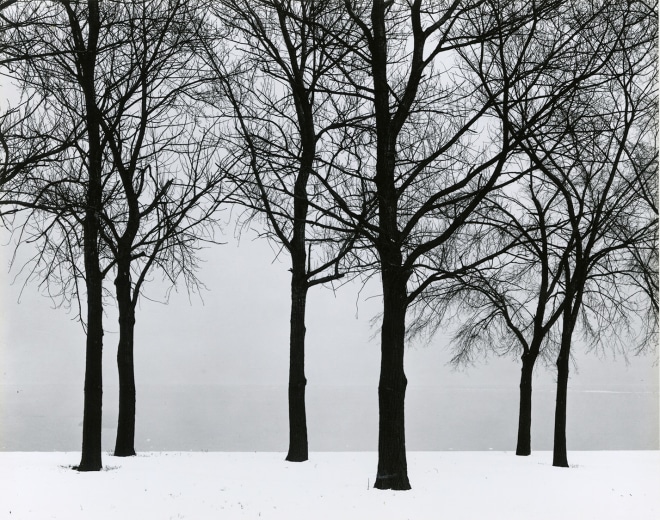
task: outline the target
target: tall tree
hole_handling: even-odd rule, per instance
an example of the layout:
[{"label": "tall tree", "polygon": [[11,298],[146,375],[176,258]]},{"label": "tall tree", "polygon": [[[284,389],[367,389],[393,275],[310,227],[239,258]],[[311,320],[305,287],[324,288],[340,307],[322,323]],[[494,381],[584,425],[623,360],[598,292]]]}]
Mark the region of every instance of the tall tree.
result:
[{"label": "tall tree", "polygon": [[[382,285],[381,367],[379,386],[379,461],[375,487],[382,489],[409,489],[405,448],[404,405],[407,382],[403,364],[407,310],[428,287],[446,277],[447,273],[463,261],[462,269],[484,260],[473,256],[460,260],[452,254],[461,229],[490,192],[512,181],[506,167],[524,133],[554,107],[554,92],[540,100],[540,113],[515,133],[491,117],[520,103],[514,89],[529,73],[514,66],[498,76],[494,70],[481,80],[487,95],[481,95],[478,87],[468,85],[469,66],[458,51],[472,48],[477,59],[484,61],[500,57],[519,31],[553,13],[554,3],[541,6],[518,3],[504,5],[487,2],[444,2],[432,4],[417,0],[404,5],[380,1],[369,3],[345,1],[346,14],[361,33],[361,44],[351,45],[342,71],[342,85],[350,86],[352,96],[365,101],[362,113],[369,115],[371,124],[356,125],[349,140],[344,132],[338,132],[334,151],[328,154],[328,163],[345,165],[341,174],[320,176],[325,188],[334,197],[338,221],[360,229],[365,240],[372,245]],[[374,206],[373,214],[364,214],[360,208]],[[551,58],[538,68],[552,67]],[[475,143],[475,134],[483,137]],[[353,203],[360,200],[359,210]]]},{"label": "tall tree", "polygon": [[173,284],[182,274],[189,286],[196,284],[194,268],[195,245],[201,237],[212,237],[213,222],[210,218],[219,204],[218,192],[221,174],[213,167],[213,152],[196,99],[207,78],[199,58],[203,38],[207,37],[198,2],[173,2],[166,5],[151,0],[119,5],[113,16],[112,50],[108,59],[113,67],[103,71],[103,80],[108,86],[102,93],[103,114],[102,129],[113,174],[105,182],[113,196],[105,207],[102,234],[111,256],[110,266],[116,271],[114,283],[119,315],[119,340],[117,358],[119,377],[119,414],[115,456],[134,456],[135,418],[134,337],[135,311],[147,273],[159,266]]},{"label": "tall tree", "polygon": [[[649,204],[643,186],[657,171],[650,162],[640,171],[638,157],[656,141],[657,97],[655,89],[657,69],[657,16],[654,8],[642,2],[606,2],[596,16],[597,23],[586,34],[587,56],[600,53],[607,57],[600,71],[569,98],[564,99],[561,110],[556,112],[542,132],[525,141],[522,146],[543,175],[548,189],[555,193],[566,219],[565,248],[570,253],[561,265],[562,283],[562,307],[560,347],[556,363],[558,371],[553,466],[568,467],[566,448],[566,407],[572,339],[579,324],[592,341],[598,342],[609,333],[608,343],[617,338],[621,330],[628,331],[631,316],[642,314],[655,303],[641,287],[650,287],[646,280],[638,280],[639,270],[631,267],[629,252],[642,243],[653,250],[657,231],[657,212],[652,210],[656,203]],[[589,12],[575,10],[575,24]]]},{"label": "tall tree", "polygon": [[[528,455],[531,451],[532,372],[539,354],[547,358],[558,350],[560,334],[556,329],[565,305],[565,267],[574,254],[575,241],[570,239],[571,222],[567,217],[564,198],[548,181],[537,160],[528,158],[521,161],[531,165],[527,174],[505,191],[489,198],[488,204],[477,211],[478,218],[490,231],[492,244],[505,237],[518,244],[486,269],[484,265],[475,270],[455,273],[451,283],[432,288],[423,296],[425,306],[417,318],[416,329],[440,326],[447,306],[456,303],[462,322],[455,336],[456,354],[453,361],[458,364],[471,360],[476,352],[519,352],[522,360],[517,455]],[[555,122],[565,116],[567,106],[575,108],[577,96],[588,97],[583,92],[611,77],[611,68],[620,56],[621,27],[613,27],[604,22],[611,15],[614,3],[604,2],[592,6],[566,5],[553,17],[536,23],[526,31],[521,31],[514,49],[503,49],[497,60],[468,60],[478,79],[475,83],[491,89],[487,76],[493,68],[500,70],[513,67],[527,70],[527,78],[515,87],[517,98],[522,100],[510,110],[497,112],[502,124],[517,132],[538,115],[537,109],[541,108],[546,114],[539,119],[536,132],[522,141],[520,148],[527,151],[529,139],[540,142],[551,141],[560,133]],[[562,92],[553,111],[546,111],[539,102],[549,93]],[[478,232],[465,239],[466,244],[473,243],[484,251],[492,251]],[[580,111],[581,116],[593,119],[600,109],[594,105],[590,115]],[[598,48],[585,54],[584,49],[594,45]],[[640,160],[639,166],[645,168],[649,161]],[[552,67],[548,66],[547,56],[552,56]],[[593,137],[585,133],[584,138],[588,141]],[[557,350],[549,349],[549,343]]]},{"label": "tall tree", "polygon": [[228,101],[232,119],[223,132],[222,146],[228,151],[225,163],[237,189],[235,203],[247,207],[247,218],[261,217],[266,229],[265,235],[288,253],[291,261],[291,292],[289,370],[289,447],[286,459],[290,461],[308,460],[308,442],[305,399],[305,316],[308,291],[311,287],[342,278],[339,264],[349,251],[353,234],[330,235],[318,207],[323,204],[321,191],[312,173],[322,167],[318,160],[319,151],[324,148],[324,137],[328,130],[342,124],[338,104],[328,86],[328,76],[346,54],[336,40],[346,36],[347,24],[334,2],[319,0],[304,2],[262,0],[255,2],[232,0],[221,3],[216,12],[221,23],[231,29],[234,57],[229,70],[217,67],[224,99]]},{"label": "tall tree", "polygon": [[100,215],[102,204],[102,165],[103,145],[101,135],[100,115],[97,108],[96,71],[99,36],[101,25],[98,0],[89,0],[84,11],[66,2],[62,2],[68,21],[69,38],[67,42],[70,46],[74,60],[77,79],[84,103],[84,118],[87,131],[87,183],[83,231],[84,264],[87,299],[87,331],[82,452],[81,461],[76,468],[81,471],[97,471],[101,469],[102,395],[103,302],[102,296],[103,280],[99,256]]},{"label": "tall tree", "polygon": [[[212,240],[213,222],[210,218],[218,204],[219,173],[208,166],[214,162],[204,126],[204,114],[194,105],[205,79],[198,57],[199,39],[205,36],[198,3],[178,2],[167,4],[147,0],[133,3],[73,4],[68,2],[41,7],[45,22],[15,31],[12,44],[16,53],[31,58],[15,62],[14,73],[26,92],[47,92],[47,111],[86,129],[86,138],[42,168],[36,169],[21,186],[14,186],[9,195],[17,204],[33,211],[24,230],[45,246],[34,258],[33,272],[61,286],[61,297],[68,302],[85,293],[88,301],[87,324],[88,348],[85,390],[86,394],[81,470],[98,470],[102,466],[100,449],[102,389],[101,372],[103,279],[114,269],[116,298],[119,309],[120,338],[117,357],[120,382],[120,407],[115,455],[134,455],[135,387],[133,368],[133,336],[136,306],[148,273],[159,267],[174,284],[182,275],[187,283],[195,284],[195,252],[200,239]],[[85,291],[78,290],[78,280],[85,280]],[[79,265],[80,251],[85,260],[83,270]]]}]

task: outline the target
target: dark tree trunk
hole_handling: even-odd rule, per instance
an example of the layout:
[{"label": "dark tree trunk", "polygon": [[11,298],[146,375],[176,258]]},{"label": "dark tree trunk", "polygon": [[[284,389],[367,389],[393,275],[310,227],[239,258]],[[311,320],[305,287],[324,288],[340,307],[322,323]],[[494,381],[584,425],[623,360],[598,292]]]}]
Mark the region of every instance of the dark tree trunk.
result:
[{"label": "dark tree trunk", "polygon": [[86,361],[84,390],[84,407],[81,461],[75,469],[82,471],[98,471],[102,469],[101,443],[102,439],[102,354],[103,332],[102,316],[103,312],[102,299],[102,280],[98,265],[98,251],[96,247],[89,245],[90,251],[86,251],[85,256],[87,285],[87,317]]},{"label": "dark tree trunk", "polygon": [[[405,441],[405,426],[404,407],[407,382],[404,370],[404,356],[406,297],[406,285],[400,274],[384,268],[382,276],[384,307],[381,337],[381,368],[378,392],[379,396],[379,424],[378,467],[377,476],[374,487],[380,489],[407,490],[411,488],[408,478]],[[384,259],[383,264],[388,265]]]},{"label": "dark tree trunk", "polygon": [[522,363],[520,385],[519,422],[516,455],[521,456],[527,456],[531,454],[531,424],[532,402],[532,384],[533,370],[536,359],[535,355],[529,352],[525,352],[522,357]]},{"label": "dark tree trunk", "polygon": [[555,413],[554,440],[553,457],[553,466],[560,467],[569,467],[567,456],[566,429],[567,393],[569,373],[570,334],[567,339],[565,331],[556,365],[558,370],[557,379],[556,404]]},{"label": "dark tree trunk", "polygon": [[[102,155],[99,113],[96,106],[95,80],[95,63],[100,23],[98,0],[88,0],[88,44],[86,49],[79,40],[81,73],[79,80],[84,92],[89,150],[88,155],[88,180],[86,198],[86,208],[83,226],[83,234],[85,277],[87,296],[87,320],[86,361],[84,391],[84,408],[81,463],[75,468],[80,471],[99,471],[102,467],[101,449],[102,431],[102,393],[103,303],[103,275],[100,268],[99,245],[100,226],[99,217],[102,204]],[[80,32],[80,22],[76,19],[73,11],[69,9],[69,21],[73,32]]]},{"label": "dark tree trunk", "polygon": [[294,462],[302,462],[308,460],[308,438],[306,420],[305,395],[306,389],[305,364],[305,317],[307,293],[309,286],[307,277],[306,224],[309,203],[307,191],[307,184],[312,171],[316,153],[316,139],[313,121],[313,114],[307,91],[301,77],[292,86],[301,133],[301,161],[294,188],[293,228],[289,249],[292,262],[290,332],[290,361],[288,394],[289,404],[289,448],[286,460]]},{"label": "dark tree trunk", "polygon": [[290,361],[288,394],[289,400],[289,449],[286,460],[296,462],[308,461],[308,441],[306,421],[305,396],[306,387],[305,366],[305,315],[307,291],[307,283],[304,273],[294,272],[291,284],[290,348]]},{"label": "dark tree trunk", "polygon": [[405,425],[404,410],[407,381],[404,370],[405,321],[408,302],[407,287],[408,276],[403,270],[402,239],[399,229],[399,197],[395,177],[397,149],[397,136],[405,120],[410,114],[409,110],[419,82],[421,68],[415,66],[406,89],[406,100],[391,114],[391,90],[388,80],[388,34],[385,21],[388,4],[382,0],[374,0],[371,11],[372,33],[369,43],[373,84],[373,104],[376,134],[376,173],[374,178],[378,204],[378,236],[375,241],[380,263],[383,293],[383,318],[381,332],[381,364],[379,384],[379,424],[378,469],[374,487],[378,489],[406,490],[411,488],[408,478],[405,442]]},{"label": "dark tree trunk", "polygon": [[[84,391],[83,437],[81,462],[77,468],[80,471],[98,471],[102,468],[101,453],[102,419],[102,392],[103,306],[102,292],[103,288],[103,276],[100,269],[99,250],[99,230],[98,209],[101,204],[101,184],[100,180],[101,164],[100,149],[93,144],[99,141],[90,138],[90,163],[88,168],[89,178],[87,206],[83,229],[85,277],[87,296],[87,318],[86,361]],[[89,132],[97,138],[92,126]]]},{"label": "dark tree trunk", "polygon": [[117,362],[119,381],[119,410],[117,432],[114,455],[122,457],[135,455],[135,429],[136,391],[134,373],[134,336],[135,314],[131,292],[130,261],[128,263],[122,262],[118,265],[118,272],[115,282],[119,314],[119,341],[117,355]]},{"label": "dark tree trunk", "polygon": [[[567,400],[571,344],[582,299],[582,289],[584,285],[584,280],[575,275],[572,281],[567,275],[567,291],[562,318],[562,331],[560,349],[556,363],[557,369],[557,381],[555,415],[553,458],[553,466],[560,467],[569,467],[567,456],[566,427],[567,419]],[[579,287],[576,292],[573,287]]]}]

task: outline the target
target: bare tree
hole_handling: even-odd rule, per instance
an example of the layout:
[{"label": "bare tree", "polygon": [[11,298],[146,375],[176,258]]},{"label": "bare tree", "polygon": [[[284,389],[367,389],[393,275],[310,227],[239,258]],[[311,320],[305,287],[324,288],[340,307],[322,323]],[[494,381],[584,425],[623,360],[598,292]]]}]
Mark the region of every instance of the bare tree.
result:
[{"label": "bare tree", "polygon": [[[542,173],[546,184],[559,201],[561,214],[566,218],[564,253],[569,253],[561,264],[562,286],[562,310],[560,347],[556,362],[558,373],[553,465],[568,467],[566,451],[566,405],[572,338],[579,325],[590,340],[598,345],[605,337],[610,344],[623,332],[628,332],[631,317],[648,314],[644,310],[656,306],[657,298],[647,298],[658,282],[655,276],[640,280],[639,274],[650,272],[648,267],[641,268],[654,254],[657,221],[656,202],[649,203],[647,178],[658,174],[651,161],[640,169],[639,156],[656,141],[657,99],[655,90],[657,23],[654,8],[640,1],[624,5],[612,1],[603,5],[596,18],[597,23],[586,34],[587,55],[604,53],[603,67],[572,96],[563,100],[562,109],[557,111],[540,133],[531,137],[522,144],[530,158]],[[636,256],[631,263],[630,251],[647,251]],[[575,12],[575,21],[580,24],[582,12]]]},{"label": "bare tree", "polygon": [[[521,161],[531,165],[529,172],[509,188],[489,197],[474,220],[480,220],[490,231],[492,245],[506,236],[515,246],[493,262],[466,273],[453,273],[451,282],[431,288],[422,298],[424,305],[419,312],[413,332],[442,325],[442,316],[453,303],[461,323],[454,338],[456,351],[453,363],[458,364],[471,361],[476,353],[520,353],[522,361],[517,455],[528,455],[531,451],[532,372],[539,354],[547,360],[559,350],[560,332],[556,326],[563,314],[565,302],[565,268],[575,253],[564,198],[548,181],[537,160],[528,158]],[[606,21],[612,14],[613,2],[605,2],[589,8],[585,6],[566,6],[554,17],[537,23],[527,31],[522,31],[516,49],[524,49],[521,54],[503,49],[498,60],[467,60],[479,79],[476,83],[492,89],[487,79],[493,68],[500,70],[513,66],[528,70],[528,79],[519,83],[514,96],[522,101],[507,111],[498,111],[498,118],[515,133],[521,130],[538,114],[539,102],[547,91],[563,91],[562,97],[556,98],[556,107],[539,120],[536,132],[521,142],[520,149],[528,151],[528,139],[541,143],[553,140],[559,132],[556,124],[569,110],[591,119],[602,109],[594,105],[590,114],[576,111],[576,98],[586,99],[595,92],[590,88],[612,77],[612,66],[620,56],[622,30],[608,25]],[[473,233],[473,237],[465,237],[466,248],[494,251],[493,246],[485,247],[481,233]],[[624,240],[625,248],[636,242],[648,257],[649,238],[641,242],[639,233],[634,241]],[[651,161],[638,160],[640,172],[648,177]],[[582,134],[581,140],[598,139],[599,131]],[[553,53],[552,63],[546,61],[547,49],[562,49]],[[648,292],[652,292],[652,276],[643,280]],[[592,52],[584,53],[584,49],[596,45]],[[630,262],[644,272],[640,262]],[[539,72],[546,75],[545,80],[536,76]],[[618,277],[626,271],[619,268]],[[576,87],[565,90],[566,84]]]},{"label": "bare tree", "polygon": [[[133,368],[133,335],[136,306],[148,273],[160,267],[173,284],[181,277],[192,287],[195,283],[195,253],[200,239],[212,240],[214,223],[210,218],[219,203],[218,186],[221,177],[214,165],[213,150],[206,138],[203,115],[194,102],[206,78],[197,59],[200,39],[205,36],[198,3],[176,2],[166,5],[146,0],[141,2],[76,5],[65,2],[44,8],[49,22],[22,29],[13,36],[18,55],[39,40],[43,48],[30,59],[16,62],[15,74],[26,91],[47,92],[47,110],[85,128],[87,136],[57,157],[58,161],[39,169],[10,194],[19,205],[32,209],[32,238],[45,245],[34,259],[32,272],[61,287],[61,297],[69,302],[86,293],[88,304],[86,323],[88,342],[81,470],[98,470],[101,466],[101,375],[103,280],[114,269],[120,333],[117,359],[120,379],[120,407],[115,455],[134,455],[135,387]],[[78,289],[78,279],[85,282],[84,292]],[[79,261],[82,250],[85,261],[83,270]]]},{"label": "bare tree", "polygon": [[336,234],[331,232],[318,208],[324,204],[322,192],[312,173],[322,167],[318,159],[319,151],[324,148],[324,137],[329,130],[343,124],[341,110],[327,84],[329,73],[336,68],[346,53],[336,40],[346,36],[348,25],[335,3],[324,0],[302,2],[264,0],[255,2],[236,0],[221,2],[216,11],[221,24],[233,31],[229,40],[234,45],[232,63],[217,69],[220,82],[221,96],[230,106],[231,121],[226,125],[221,142],[227,153],[224,163],[237,189],[235,203],[247,208],[245,215],[247,222],[258,217],[266,225],[264,235],[288,253],[291,263],[290,361],[289,374],[289,447],[286,459],[290,461],[308,460],[308,442],[305,402],[305,315],[308,290],[314,286],[340,279],[345,275],[339,266],[350,249],[355,233]]},{"label": "bare tree", "polygon": [[532,378],[537,359],[548,361],[556,350],[552,348],[556,343],[554,327],[561,315],[561,266],[569,252],[549,253],[558,247],[556,236],[566,219],[555,220],[552,213],[557,201],[545,194],[533,169],[516,183],[513,197],[501,193],[491,197],[476,211],[472,220],[481,223],[481,230],[475,233],[475,226],[466,226],[463,233],[465,253],[480,250],[487,260],[465,271],[457,270],[449,273],[445,281],[432,285],[420,298],[420,305],[416,306],[410,334],[431,333],[454,322],[459,322],[453,337],[453,356],[450,362],[456,367],[471,364],[478,355],[520,355],[521,361],[519,416],[516,455],[531,454]]},{"label": "bare tree", "polygon": [[206,137],[203,122],[193,101],[206,78],[198,58],[204,30],[199,3],[175,2],[164,7],[160,2],[144,1],[121,5],[115,16],[113,37],[117,45],[111,58],[113,69],[104,70],[104,81],[111,86],[103,92],[104,111],[102,127],[117,185],[109,190],[117,194],[107,206],[101,234],[113,258],[110,266],[117,271],[114,282],[119,313],[119,343],[117,357],[120,384],[119,417],[115,455],[134,455],[135,407],[135,387],[133,363],[133,334],[135,323],[135,310],[147,273],[159,266],[174,284],[182,274],[189,287],[197,283],[194,272],[195,245],[200,237],[212,238],[213,214],[220,200],[217,196],[221,175],[215,169],[211,145]]},{"label": "bare tree", "polygon": [[[558,50],[550,47],[531,72],[522,66],[527,55],[514,52],[513,64],[505,68],[488,67],[525,39],[526,29],[553,15],[557,5],[513,3],[505,6],[489,2],[448,2],[432,5],[418,0],[405,5],[388,2],[345,2],[346,12],[363,37],[359,44],[351,45],[337,88],[345,95],[366,101],[357,112],[371,116],[369,122],[353,126],[351,135],[338,131],[332,149],[326,153],[326,162],[336,167],[318,177],[335,201],[338,222],[361,229],[362,236],[373,248],[374,267],[381,275],[383,295],[379,397],[379,462],[375,488],[408,489],[404,423],[404,404],[407,381],[403,367],[407,311],[421,294],[456,270],[466,270],[488,260],[473,253],[461,259],[455,250],[462,231],[489,193],[510,183],[522,173],[507,169],[524,135],[552,110],[559,95],[574,86],[571,82],[539,97],[537,114],[516,131],[497,122],[497,112],[513,110],[533,86],[529,82],[545,80]],[[473,71],[481,65],[486,73],[475,87]],[[373,204],[373,214],[361,211]]]}]

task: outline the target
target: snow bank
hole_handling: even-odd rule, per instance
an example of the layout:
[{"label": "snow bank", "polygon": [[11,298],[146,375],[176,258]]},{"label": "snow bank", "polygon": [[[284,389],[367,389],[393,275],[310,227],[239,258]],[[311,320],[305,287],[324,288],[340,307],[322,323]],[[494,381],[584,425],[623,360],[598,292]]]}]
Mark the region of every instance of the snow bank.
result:
[{"label": "snow bank", "polygon": [[405,492],[372,490],[377,460],[375,453],[312,453],[308,462],[300,464],[285,462],[283,453],[222,453],[170,452],[146,453],[126,460],[105,455],[106,469],[99,473],[79,473],[69,468],[79,461],[79,453],[0,453],[0,518],[7,519],[245,519],[422,520],[427,519],[549,519],[660,519],[660,451],[630,451],[626,452],[569,452],[570,470],[551,467],[551,452],[539,452],[525,458],[502,452],[413,452],[408,454],[409,473],[413,490]]}]

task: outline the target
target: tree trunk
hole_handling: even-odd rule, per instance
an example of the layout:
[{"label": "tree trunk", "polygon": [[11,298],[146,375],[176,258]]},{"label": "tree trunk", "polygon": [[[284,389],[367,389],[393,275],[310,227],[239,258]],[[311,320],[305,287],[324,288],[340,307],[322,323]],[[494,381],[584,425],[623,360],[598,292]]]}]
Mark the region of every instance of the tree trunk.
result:
[{"label": "tree trunk", "polygon": [[316,153],[316,140],[313,114],[307,91],[301,77],[301,81],[292,85],[301,135],[302,154],[294,188],[293,228],[289,249],[292,261],[290,332],[290,360],[288,398],[289,410],[289,448],[286,460],[294,462],[302,462],[308,460],[308,437],[306,421],[305,396],[306,387],[305,366],[305,318],[307,293],[309,286],[307,276],[306,228],[308,205],[307,182],[312,171]]},{"label": "tree trunk", "polygon": [[[98,267],[98,250],[94,247],[92,251],[85,253],[87,288],[87,321],[86,360],[84,390],[84,407],[81,462],[74,468],[80,471],[98,471],[102,469],[102,392],[102,354],[103,332],[102,317],[103,313],[102,296],[102,279]],[[94,259],[96,264],[96,269],[94,269]]]},{"label": "tree trunk", "polygon": [[529,352],[525,352],[522,357],[522,363],[520,385],[519,419],[516,455],[521,456],[527,456],[531,454],[531,423],[532,401],[532,384],[533,370],[536,359],[536,356]]},{"label": "tree trunk", "polygon": [[[395,125],[391,113],[391,90],[388,81],[388,33],[385,21],[388,4],[381,0],[374,0],[371,11],[372,33],[369,43],[373,84],[373,105],[376,135],[376,173],[374,178],[378,205],[378,235],[375,244],[379,256],[383,293],[383,318],[381,332],[381,364],[379,384],[379,424],[378,469],[374,487],[378,489],[410,490],[407,472],[404,407],[407,382],[404,370],[405,323],[407,304],[407,276],[402,267],[402,240],[398,227],[398,196],[395,177],[397,149],[397,135],[401,127],[401,118]],[[401,115],[397,109],[397,116]]]},{"label": "tree trunk", "polygon": [[569,467],[567,459],[566,428],[567,396],[567,391],[569,374],[570,334],[567,339],[565,331],[556,365],[558,370],[557,381],[554,436],[553,459],[553,466],[560,467]]},{"label": "tree trunk", "polygon": [[102,428],[102,397],[103,391],[102,368],[103,332],[103,277],[100,267],[98,240],[99,234],[99,223],[97,209],[100,205],[101,192],[100,187],[100,154],[96,153],[97,148],[91,145],[89,170],[88,207],[85,216],[83,231],[85,277],[87,296],[87,319],[86,360],[84,390],[83,432],[81,462],[76,468],[80,471],[99,471],[102,467],[101,450]]},{"label": "tree trunk", "polygon": [[306,385],[305,368],[305,315],[307,291],[307,284],[304,273],[295,272],[292,277],[291,288],[290,341],[290,361],[288,394],[289,400],[289,449],[286,460],[296,462],[308,461],[308,441],[306,421],[305,396]]},{"label": "tree trunk", "polygon": [[131,294],[130,261],[127,265],[123,262],[118,265],[118,272],[115,282],[119,316],[119,341],[117,355],[117,362],[119,381],[119,411],[116,441],[114,455],[120,457],[136,455],[134,444],[135,440],[136,391],[134,373],[134,336],[135,314]]},{"label": "tree trunk", "polygon": [[[380,489],[407,490],[411,488],[408,477],[405,442],[405,426],[404,407],[407,382],[404,369],[405,318],[406,312],[406,285],[397,274],[384,267],[382,276],[383,286],[384,309],[381,336],[381,368],[378,392],[379,396],[379,425],[378,466],[377,477],[373,487]],[[383,266],[388,265],[384,259]]]},{"label": "tree trunk", "polygon": [[[84,408],[81,462],[75,469],[82,471],[98,471],[102,469],[102,396],[103,392],[102,369],[103,327],[103,275],[100,268],[99,243],[100,227],[99,217],[102,204],[102,152],[99,114],[96,105],[95,82],[94,84],[96,52],[100,24],[98,0],[88,0],[87,24],[88,28],[88,46],[80,56],[81,75],[79,80],[84,92],[88,141],[88,181],[86,197],[86,207],[83,225],[83,237],[85,277],[87,296],[87,319],[86,360],[84,390]],[[69,20],[73,30],[80,29],[80,24],[71,14]]]}]

